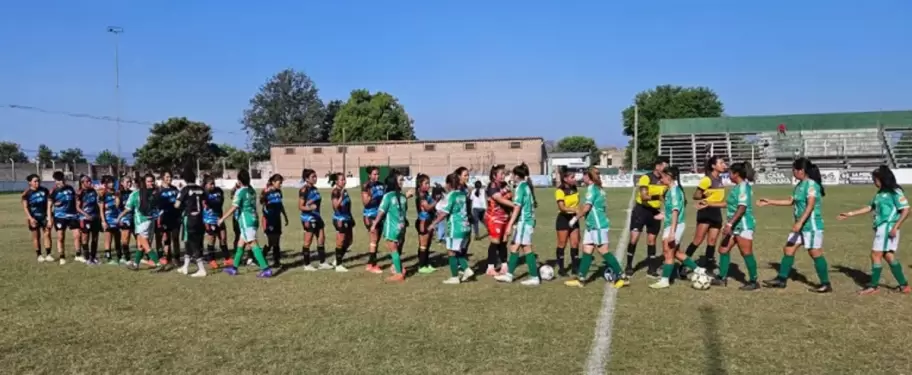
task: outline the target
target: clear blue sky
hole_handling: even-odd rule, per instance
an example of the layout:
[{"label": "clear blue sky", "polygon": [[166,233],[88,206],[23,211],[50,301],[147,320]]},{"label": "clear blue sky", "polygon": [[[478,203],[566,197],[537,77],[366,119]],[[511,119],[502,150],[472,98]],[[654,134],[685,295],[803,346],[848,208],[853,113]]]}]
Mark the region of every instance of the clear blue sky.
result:
[{"label": "clear blue sky", "polygon": [[[354,88],[388,91],[399,98],[413,118],[420,139],[496,136],[541,136],[550,139],[576,134],[593,136],[602,145],[627,143],[620,130],[620,112],[637,92],[659,84],[706,85],[719,92],[729,115],[885,110],[911,108],[912,67],[912,1],[782,0],[755,2],[723,0],[675,1],[549,1],[491,0],[311,1],[74,1],[9,1],[0,12],[0,137],[34,150],[40,142],[57,149],[78,146],[90,153],[115,147],[114,123],[2,108],[13,103],[54,110],[114,116],[114,41],[105,26],[122,25],[121,52],[122,118],[155,122],[175,115],[207,122],[216,129],[215,140],[244,146],[246,138],[238,122],[252,95],[273,74],[288,67],[305,71],[317,83],[323,100],[344,99]],[[123,124],[123,150],[128,154],[144,142],[148,126]]]}]

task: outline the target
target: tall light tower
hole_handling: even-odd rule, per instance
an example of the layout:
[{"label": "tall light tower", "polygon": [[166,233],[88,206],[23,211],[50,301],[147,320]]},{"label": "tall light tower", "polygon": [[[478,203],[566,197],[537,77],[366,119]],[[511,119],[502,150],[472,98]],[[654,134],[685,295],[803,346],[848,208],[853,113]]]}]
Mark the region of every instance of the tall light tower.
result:
[{"label": "tall light tower", "polygon": [[120,36],[124,31],[122,27],[116,26],[108,26],[106,31],[114,35],[114,58],[115,80],[115,111],[117,156],[120,163],[119,168],[119,173],[122,173],[123,165],[123,161],[121,143],[121,113],[120,93],[119,80],[119,40]]}]

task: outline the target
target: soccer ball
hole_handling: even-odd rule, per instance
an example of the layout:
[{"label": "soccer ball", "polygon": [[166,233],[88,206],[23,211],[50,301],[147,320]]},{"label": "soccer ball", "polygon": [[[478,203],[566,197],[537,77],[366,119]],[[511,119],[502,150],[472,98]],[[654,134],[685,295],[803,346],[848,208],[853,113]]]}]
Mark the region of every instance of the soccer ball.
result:
[{"label": "soccer ball", "polygon": [[618,277],[618,275],[613,272],[610,267],[606,267],[604,272],[603,275],[604,278],[607,282],[612,283],[616,281]]},{"label": "soccer ball", "polygon": [[539,269],[539,275],[541,279],[545,281],[549,281],[554,279],[554,270],[552,266],[545,264],[547,265],[542,265]]},{"label": "soccer ball", "polygon": [[710,288],[712,280],[711,276],[704,274],[698,274],[693,276],[692,281],[692,288],[699,290],[706,290]]}]

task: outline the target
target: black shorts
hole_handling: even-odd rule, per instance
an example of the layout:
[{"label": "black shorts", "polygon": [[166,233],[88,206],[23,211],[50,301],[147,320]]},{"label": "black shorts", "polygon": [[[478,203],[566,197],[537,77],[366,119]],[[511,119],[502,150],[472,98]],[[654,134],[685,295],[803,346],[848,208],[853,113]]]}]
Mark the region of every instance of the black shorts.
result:
[{"label": "black shorts", "polygon": [[430,233],[434,228],[431,227],[433,220],[429,219],[417,219],[415,223],[415,229],[419,235],[426,235]]},{"label": "black shorts", "polygon": [[661,221],[653,218],[660,213],[657,209],[640,205],[636,205],[631,213],[630,230],[640,232],[645,226],[646,230],[646,233],[656,235],[661,231]]},{"label": "black shorts", "polygon": [[125,217],[120,220],[119,225],[118,225],[121,230],[129,230],[127,231],[133,232],[135,228],[134,225],[132,216],[128,217]]},{"label": "black shorts", "polygon": [[568,214],[558,214],[556,220],[555,229],[559,231],[570,231],[574,230],[579,229],[579,223],[578,221],[572,225],[570,225],[570,220],[576,215]]},{"label": "black shorts", "polygon": [[721,229],[723,222],[721,208],[711,207],[707,207],[697,211],[696,219],[697,225],[704,224],[708,224],[710,228]]},{"label": "black shorts", "polygon": [[309,232],[315,234],[319,233],[320,230],[324,229],[325,224],[322,218],[318,216],[314,216],[309,218],[309,220],[302,220],[302,226],[305,232]]},{"label": "black shorts", "polygon": [[100,232],[102,228],[101,221],[97,218],[93,218],[89,219],[79,219],[79,227],[82,233],[96,233]]},{"label": "black shorts", "polygon": [[173,231],[181,228],[180,217],[172,215],[163,215],[157,220],[156,231],[159,233],[170,233]]},{"label": "black shorts", "polygon": [[[369,217],[365,216],[363,219],[366,229],[370,230],[377,218],[375,217]],[[382,226],[383,222],[385,218],[378,223],[378,227]]]},{"label": "black shorts", "polygon": [[225,227],[224,223],[220,224],[215,223],[217,224],[205,224],[205,230],[206,234],[211,236],[215,236],[225,231],[226,227]]},{"label": "black shorts", "polygon": [[351,231],[354,227],[354,223],[353,219],[349,218],[348,219],[340,220],[333,219],[333,225],[337,232],[344,232]]},{"label": "black shorts", "polygon": [[47,225],[47,218],[43,217],[39,218],[35,218],[36,224],[37,225],[32,225],[30,221],[29,222],[28,226],[30,231],[36,231],[46,227]]},{"label": "black shorts", "polygon": [[265,223],[264,230],[264,234],[271,235],[269,234],[276,235],[282,235],[282,225],[281,220],[269,220],[267,219]]},{"label": "black shorts", "polygon": [[78,219],[66,218],[54,218],[54,226],[57,231],[71,230],[75,230],[80,228]]}]

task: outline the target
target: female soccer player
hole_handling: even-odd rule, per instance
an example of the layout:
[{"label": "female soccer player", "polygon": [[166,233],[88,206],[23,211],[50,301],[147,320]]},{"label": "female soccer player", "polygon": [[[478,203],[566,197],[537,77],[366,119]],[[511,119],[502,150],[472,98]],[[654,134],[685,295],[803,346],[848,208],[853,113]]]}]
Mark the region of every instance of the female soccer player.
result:
[{"label": "female soccer player", "polygon": [[655,160],[653,171],[640,177],[637,184],[636,204],[631,213],[629,242],[627,246],[625,274],[632,277],[634,273],[634,259],[637,245],[642,231],[645,227],[647,238],[647,276],[654,278],[658,277],[656,253],[656,239],[661,229],[662,221],[656,218],[660,213],[662,205],[662,199],[667,188],[661,181],[662,171],[669,165],[664,158],[660,157]]},{"label": "female soccer player", "polygon": [[686,200],[680,182],[680,172],[677,167],[667,166],[662,173],[661,182],[667,187],[664,200],[665,210],[664,215],[656,215],[656,220],[664,216],[664,231],[662,236],[664,261],[662,269],[661,278],[649,287],[655,289],[661,289],[670,287],[670,278],[673,274],[675,260],[679,261],[683,266],[692,270],[698,275],[706,274],[705,269],[700,267],[684,252],[680,251],[679,244],[685,229],[685,216]]},{"label": "female soccer player", "polygon": [[417,189],[416,200],[416,206],[418,213],[415,227],[419,237],[418,238],[419,247],[418,252],[419,264],[418,273],[425,274],[433,273],[436,269],[430,265],[429,258],[432,232],[439,220],[435,220],[437,215],[435,207],[436,203],[432,195],[430,183],[430,179],[428,175],[419,173],[416,180]]},{"label": "female soccer player", "polygon": [[484,216],[487,206],[486,189],[481,181],[476,180],[473,188],[469,195],[471,202],[472,227],[475,240],[481,240],[480,227],[484,222]]},{"label": "female soccer player", "polygon": [[[51,249],[50,228],[48,220],[50,213],[48,202],[51,193],[45,188],[40,185],[40,180],[39,176],[35,174],[30,174],[27,178],[29,186],[22,194],[22,205],[35,249],[38,263],[55,261],[51,254]],[[42,244],[45,248],[45,256],[42,255]]]},{"label": "female soccer player", "polygon": [[[444,202],[442,200],[446,192],[446,189],[438,183],[435,183],[431,189],[431,193],[432,199],[436,202],[435,207],[436,210],[436,205],[440,205]],[[433,235],[439,243],[443,244],[445,240],[445,222],[441,221],[434,229],[434,233]]]},{"label": "female soccer player", "polygon": [[[449,191],[445,198],[446,202],[434,221],[434,226],[438,221],[446,220],[448,236],[446,242],[446,246],[451,277],[445,280],[443,284],[458,284],[469,280],[474,276],[474,272],[469,266],[462,242],[466,241],[471,234],[471,228],[469,222],[469,213],[467,209],[465,192],[459,189],[459,175],[452,174],[446,177],[446,181]],[[461,279],[458,277],[460,268],[465,270]]]},{"label": "female soccer player", "polygon": [[487,187],[487,209],[485,215],[485,222],[489,236],[488,258],[486,274],[493,277],[499,274],[506,274],[508,270],[507,257],[506,229],[514,206],[512,202],[513,195],[505,180],[505,165],[493,165],[489,174],[490,181]]},{"label": "female soccer player", "polygon": [[94,187],[90,177],[84,175],[79,178],[80,184],[80,188],[76,196],[76,208],[79,213],[80,226],[81,232],[80,237],[84,258],[82,261],[89,265],[95,265],[99,264],[97,257],[98,240],[99,232],[101,228],[101,221],[99,215],[99,201],[98,194]]},{"label": "female soccer player", "polygon": [[508,260],[508,268],[507,273],[495,276],[495,280],[502,282],[511,283],[514,278],[514,273],[518,264],[520,251],[524,255],[530,278],[521,282],[522,285],[535,286],[540,284],[537,262],[532,246],[532,235],[535,225],[535,200],[532,189],[527,179],[529,172],[528,166],[524,163],[515,167],[512,170],[514,182],[517,184],[513,201],[514,206],[506,230],[506,235],[509,236],[515,224],[515,230]]},{"label": "female soccer player", "polygon": [[555,226],[557,236],[556,257],[556,263],[558,267],[558,273],[562,276],[567,276],[567,271],[564,264],[565,250],[568,241],[570,245],[571,265],[571,272],[575,274],[578,270],[580,233],[579,228],[579,223],[572,220],[578,214],[579,194],[576,184],[575,173],[563,167],[560,173],[561,179],[560,184],[555,191],[555,198],[558,210]]},{"label": "female soccer player", "polygon": [[65,255],[65,247],[66,231],[68,230],[72,232],[74,247],[76,254],[76,260],[83,259],[81,252],[81,245],[79,233],[78,214],[76,207],[76,192],[74,188],[66,183],[66,179],[63,171],[56,171],[52,174],[55,181],[55,187],[50,193],[50,202],[52,206],[52,215],[50,215],[50,225],[54,227],[57,232],[57,247],[60,266],[66,264]]},{"label": "female soccer player", "polygon": [[909,204],[901,186],[899,186],[893,173],[887,166],[880,166],[872,172],[873,183],[878,190],[868,205],[862,208],[839,214],[838,221],[874,211],[874,240],[871,251],[872,273],[870,283],[857,293],[861,295],[877,294],[878,290],[882,270],[882,259],[886,258],[892,273],[899,284],[896,291],[908,294],[912,291],[902,270],[903,266],[896,258],[895,253],[898,248],[901,227],[909,214]]},{"label": "female soccer player", "polygon": [[[224,201],[224,192],[220,187],[216,186],[214,178],[208,175],[204,179],[204,188],[206,195],[204,213],[204,222],[206,226],[207,242],[207,251],[209,254],[209,268],[214,269],[219,268],[217,261],[218,256],[215,249],[216,241],[218,241],[220,249],[222,261],[222,267],[233,266],[233,259],[228,247],[227,238],[227,233],[225,225],[217,223],[223,213]],[[233,219],[233,226],[237,226],[237,221]],[[238,237],[239,229],[234,233]],[[236,244],[237,238],[234,239]]]},{"label": "female soccer player", "polygon": [[353,234],[354,222],[351,211],[351,200],[346,188],[346,178],[344,173],[339,172],[330,176],[330,183],[332,187],[331,198],[333,209],[333,224],[336,231],[335,266],[335,271],[340,272],[348,272],[348,269],[343,265],[345,253],[347,252],[353,241]]},{"label": "female soccer player", "polygon": [[219,219],[218,224],[222,225],[226,219],[233,217],[235,211],[240,211],[238,222],[241,236],[238,245],[235,251],[233,265],[225,268],[224,272],[233,276],[238,274],[237,266],[244,254],[245,247],[250,247],[257,264],[261,270],[256,277],[263,278],[273,277],[273,272],[264,258],[263,252],[257,242],[258,220],[256,206],[257,194],[250,185],[250,173],[245,169],[241,169],[237,174],[239,187],[234,196],[231,208]]},{"label": "female soccer player", "polygon": [[272,252],[273,260],[273,268],[281,268],[281,248],[280,244],[282,232],[282,219],[284,218],[285,227],[288,225],[288,218],[284,207],[282,191],[283,176],[279,174],[274,174],[269,178],[267,187],[263,191],[260,199],[263,206],[262,226],[267,237],[267,241],[266,252]]},{"label": "female soccer player", "polygon": [[609,250],[609,232],[610,222],[607,216],[607,202],[598,169],[590,166],[583,178],[587,188],[583,204],[571,221],[586,220],[586,231],[583,242],[583,253],[575,279],[566,281],[565,286],[582,287],[586,282],[589,269],[593,261],[593,251],[597,249],[607,267],[616,275],[615,288],[620,288],[626,285],[627,278],[623,273],[620,263]]},{"label": "female soccer player", "polygon": [[715,253],[718,236],[723,224],[722,208],[725,202],[725,190],[721,174],[728,168],[723,157],[717,155],[709,158],[704,167],[705,176],[699,181],[698,186],[693,195],[693,199],[698,202],[705,201],[707,205],[697,204],[696,227],[692,241],[686,250],[686,255],[691,258],[705,239],[707,243],[705,253],[705,266],[711,268],[715,263]]},{"label": "female soccer player", "polygon": [[[105,231],[104,244],[105,249],[104,256],[107,265],[118,265],[120,262],[125,264],[127,260],[122,251],[119,223],[117,219],[120,213],[120,209],[118,203],[118,193],[114,187],[114,177],[107,175],[102,177],[102,191],[99,200],[101,207],[101,211],[103,215],[102,228]],[[117,260],[112,255],[112,243],[117,254]]]},{"label": "female soccer player", "polygon": [[[235,215],[232,220],[233,238],[233,249],[236,249],[240,240],[241,233],[239,225],[239,218],[240,212],[235,210]],[[232,202],[240,187],[239,183],[236,182],[234,186],[231,191],[231,196]],[[252,265],[252,259],[248,259],[248,265]]]},{"label": "female soccer player", "polygon": [[[128,264],[132,263],[130,248],[131,237],[134,236],[133,215],[135,215],[131,212],[122,216],[118,215],[117,226],[119,230],[121,249],[121,255],[120,264]],[[133,191],[133,181],[131,177],[127,176],[123,176],[120,181],[116,204],[119,212],[123,212],[130,195]]]},{"label": "female soccer player", "polygon": [[[469,189],[468,182],[470,177],[468,168],[461,166],[455,170],[453,174],[458,178],[459,184],[459,188],[467,197],[469,193]],[[463,250],[467,255],[468,251],[468,248],[471,242],[471,236],[464,241],[462,241],[463,246]],[[471,201],[467,200],[465,201],[466,207],[467,212],[471,212]],[[469,217],[468,219],[470,224],[474,224],[474,217]]]},{"label": "female soccer player", "polygon": [[753,235],[756,223],[752,207],[753,196],[751,183],[754,179],[754,172],[750,164],[746,162],[731,164],[730,171],[731,181],[735,184],[728,196],[726,203],[710,202],[706,200],[697,202],[698,207],[701,211],[714,207],[726,207],[726,220],[722,229],[723,238],[722,245],[719,250],[719,272],[717,277],[712,280],[713,285],[722,286],[727,286],[727,278],[730,266],[730,250],[737,245],[743,258],[748,271],[749,281],[739,289],[747,291],[759,289],[757,263],[752,251],[753,241]]},{"label": "female soccer player", "polygon": [[[383,184],[379,182],[379,168],[373,166],[369,166],[365,169],[368,175],[368,181],[362,185],[361,197],[364,206],[363,213],[363,218],[366,229],[370,230],[378,219],[378,210],[381,202],[385,194],[385,188]],[[369,258],[366,268],[367,272],[378,274],[382,274],[382,270],[377,264],[377,249],[380,233],[374,231],[370,231]],[[380,227],[384,226],[380,223]]]},{"label": "female soccer player", "polygon": [[[326,270],[335,268],[326,262],[325,243],[325,224],[320,213],[322,198],[316,186],[317,179],[317,175],[315,171],[311,169],[305,169],[301,172],[304,179],[304,184],[300,190],[298,203],[302,225],[304,229],[304,239],[302,251],[303,259],[303,269],[307,271]],[[316,268],[311,266],[310,251],[310,247],[314,239],[316,236],[317,244],[317,253],[319,264]]]},{"label": "female soccer player", "polygon": [[118,222],[122,221],[128,215],[132,214],[137,243],[138,250],[134,253],[132,262],[128,264],[128,268],[135,270],[139,269],[141,259],[144,254],[148,255],[154,267],[153,272],[161,272],[165,270],[163,266],[159,261],[159,253],[151,248],[150,239],[152,235],[153,227],[152,215],[154,211],[158,206],[154,175],[147,173],[144,177],[139,189],[131,193],[123,210],[118,217]]},{"label": "female soccer player", "polygon": [[157,247],[163,251],[164,257],[161,262],[167,264],[170,263],[179,262],[181,257],[180,250],[180,211],[175,208],[175,203],[180,190],[172,184],[173,176],[170,171],[164,171],[161,175],[161,184],[158,190],[158,199],[160,214],[157,221],[157,229],[156,243]]},{"label": "female soccer player", "polygon": [[382,232],[379,237],[386,241],[386,246],[390,253],[392,260],[392,276],[386,280],[390,281],[405,281],[405,272],[402,266],[399,250],[399,244],[404,234],[406,225],[406,214],[408,210],[407,202],[410,197],[401,192],[401,187],[404,182],[404,177],[392,171],[386,179],[385,193],[381,201],[376,218],[371,227],[372,232],[378,232],[378,226],[382,224]]},{"label": "female soccer player", "polygon": [[814,265],[820,281],[819,287],[810,290],[819,293],[828,293],[833,291],[828,276],[828,265],[822,248],[824,223],[822,213],[822,201],[825,194],[819,169],[808,158],[797,158],[793,163],[793,176],[799,181],[793,190],[792,196],[786,199],[779,200],[762,198],[757,203],[759,207],[772,206],[793,206],[795,222],[783,248],[783,255],[777,278],[764,281],[765,286],[776,288],[785,288],[794,262],[794,255],[799,246],[804,246],[814,261]]}]

